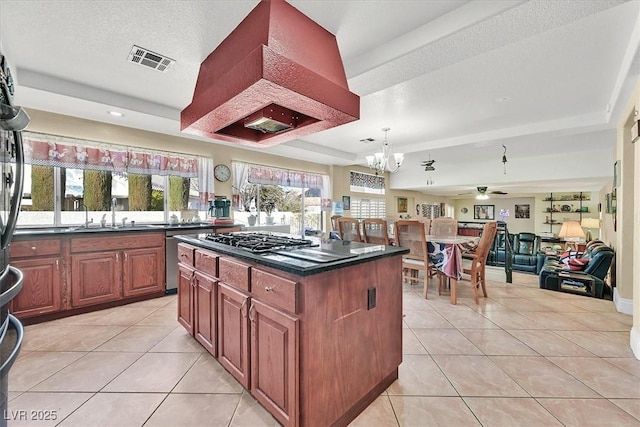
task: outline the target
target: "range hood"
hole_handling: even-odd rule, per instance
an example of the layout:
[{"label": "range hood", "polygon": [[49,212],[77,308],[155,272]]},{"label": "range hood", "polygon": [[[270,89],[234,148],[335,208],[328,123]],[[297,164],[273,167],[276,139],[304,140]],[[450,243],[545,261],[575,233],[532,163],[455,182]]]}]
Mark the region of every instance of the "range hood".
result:
[{"label": "range hood", "polygon": [[201,65],[192,101],[181,113],[181,131],[200,136],[247,145],[267,147],[360,119],[359,97],[349,91],[345,73],[335,36],[283,0],[262,0],[250,13],[204,61]]}]

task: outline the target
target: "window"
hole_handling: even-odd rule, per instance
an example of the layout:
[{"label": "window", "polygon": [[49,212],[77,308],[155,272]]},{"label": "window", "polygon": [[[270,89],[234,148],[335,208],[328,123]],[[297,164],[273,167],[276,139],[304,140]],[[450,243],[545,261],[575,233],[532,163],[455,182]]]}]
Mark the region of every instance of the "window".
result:
[{"label": "window", "polygon": [[[213,163],[211,159],[190,157],[173,153],[145,152],[129,147],[119,147],[46,135],[28,133],[24,139],[26,156],[25,175],[21,212],[18,218],[18,226],[79,225],[89,222],[96,226],[103,225],[121,224],[123,220],[141,223],[166,223],[171,213],[189,221],[195,214],[205,219],[206,199],[212,190],[207,188],[207,194],[199,194],[199,180],[196,175],[200,169],[197,164]],[[200,202],[204,195],[205,202]]]},{"label": "window", "polygon": [[288,232],[292,234],[301,235],[307,230],[323,230],[322,212],[325,206],[330,210],[330,189],[328,176],[311,173],[274,168],[258,165],[252,165],[239,162],[233,162],[234,196],[234,216],[235,222],[243,222],[251,226],[282,226],[277,231]]},{"label": "window", "polygon": [[386,216],[386,203],[385,199],[373,199],[375,198],[368,199],[351,197],[351,216],[359,219],[368,218],[379,218],[384,219]]}]

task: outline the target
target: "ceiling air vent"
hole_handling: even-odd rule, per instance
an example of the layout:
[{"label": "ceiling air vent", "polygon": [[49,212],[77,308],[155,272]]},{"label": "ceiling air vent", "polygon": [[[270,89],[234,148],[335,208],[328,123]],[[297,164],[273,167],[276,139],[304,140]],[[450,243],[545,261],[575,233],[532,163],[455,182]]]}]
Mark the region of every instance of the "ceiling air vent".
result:
[{"label": "ceiling air vent", "polygon": [[175,63],[175,60],[148,50],[139,46],[133,45],[132,49],[128,57],[128,61],[149,68],[162,72],[166,72],[171,65]]}]

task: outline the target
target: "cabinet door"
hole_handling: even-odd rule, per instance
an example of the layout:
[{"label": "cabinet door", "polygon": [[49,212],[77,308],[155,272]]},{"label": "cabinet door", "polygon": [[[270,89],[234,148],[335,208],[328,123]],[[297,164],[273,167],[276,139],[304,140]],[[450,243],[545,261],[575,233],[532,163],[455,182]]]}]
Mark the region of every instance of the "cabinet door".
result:
[{"label": "cabinet door", "polygon": [[195,276],[195,297],[194,336],[198,342],[200,342],[205,349],[215,357],[216,355],[216,339],[217,313],[216,309],[217,289],[217,282],[212,278],[206,275],[196,271]]},{"label": "cabinet door", "polygon": [[54,258],[43,258],[15,261],[11,263],[21,270],[24,276],[23,287],[20,293],[11,301],[11,312],[20,318],[24,318],[37,315],[59,311],[62,309],[61,296],[61,280],[60,259],[56,257]]},{"label": "cabinet door", "polygon": [[178,284],[177,288],[178,298],[178,321],[192,336],[194,331],[194,275],[195,271],[193,268],[182,263],[178,263]]},{"label": "cabinet door", "polygon": [[218,286],[218,360],[245,388],[249,389],[249,343],[247,309],[249,296],[219,281]]},{"label": "cabinet door", "polygon": [[92,305],[117,300],[121,298],[122,294],[122,264],[119,252],[99,252],[87,254],[76,254],[71,256],[72,266],[72,281],[71,302],[73,308]]},{"label": "cabinet door", "polygon": [[162,292],[164,289],[164,282],[165,266],[164,261],[165,253],[162,248],[143,249],[127,250],[123,252],[124,259],[123,278],[123,292],[125,297]]},{"label": "cabinet door", "polygon": [[299,380],[298,376],[299,368],[299,340],[298,336],[299,320],[257,300],[252,299],[249,315],[251,322],[251,392],[258,401],[285,426],[298,426],[299,396]]}]

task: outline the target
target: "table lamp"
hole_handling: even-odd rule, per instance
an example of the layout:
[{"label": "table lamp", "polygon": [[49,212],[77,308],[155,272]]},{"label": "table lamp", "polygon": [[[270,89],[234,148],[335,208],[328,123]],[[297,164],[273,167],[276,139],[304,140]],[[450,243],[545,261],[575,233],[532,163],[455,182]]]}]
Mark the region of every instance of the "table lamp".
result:
[{"label": "table lamp", "polygon": [[577,221],[564,221],[562,225],[561,229],[558,235],[559,237],[564,239],[567,244],[567,248],[572,247],[577,250],[576,243],[581,239],[585,238],[585,234],[581,227],[580,223]]},{"label": "table lamp", "polygon": [[586,239],[587,241],[591,241],[593,239],[591,231],[592,227],[594,229],[599,229],[600,222],[598,218],[584,218],[581,222],[581,227],[586,228],[587,228],[587,235]]}]

